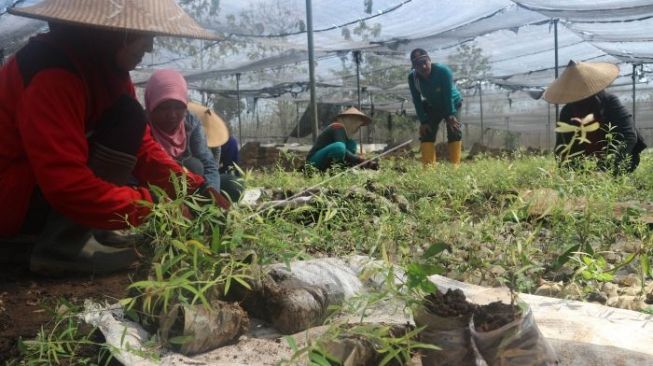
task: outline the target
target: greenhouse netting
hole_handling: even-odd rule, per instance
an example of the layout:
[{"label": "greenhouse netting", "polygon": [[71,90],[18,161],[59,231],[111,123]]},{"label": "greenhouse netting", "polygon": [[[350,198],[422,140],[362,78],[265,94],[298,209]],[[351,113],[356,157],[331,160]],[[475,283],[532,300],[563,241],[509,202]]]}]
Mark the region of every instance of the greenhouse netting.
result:
[{"label": "greenhouse netting", "polygon": [[[653,3],[645,0],[574,0],[566,1],[540,0],[328,0],[312,0],[317,102],[360,106],[369,113],[382,111],[401,116],[414,114],[406,79],[409,68],[408,53],[418,46],[429,51],[433,60],[450,65],[465,96],[463,119],[478,140],[486,131],[519,134],[523,144],[544,148],[550,147],[556,110],[540,99],[541,92],[565,66],[569,60],[610,62],[619,65],[621,72],[612,89],[633,110],[638,128],[648,137],[647,129],[653,131],[653,113],[650,106],[651,86],[648,79],[653,53],[650,43],[653,36]],[[148,56],[133,74],[134,81],[141,86],[156,68],[175,68],[182,71],[200,99],[224,105],[239,98],[242,111],[234,113],[245,120],[246,137],[254,140],[287,136],[309,103],[309,85],[306,9],[305,0],[178,0],[179,4],[208,29],[225,37],[221,42],[197,41],[158,38],[155,52]],[[0,46],[4,57],[10,56],[32,35],[47,28],[47,23],[9,15],[6,8],[39,3],[34,0],[0,0]],[[271,128],[262,128],[274,116]]]}]

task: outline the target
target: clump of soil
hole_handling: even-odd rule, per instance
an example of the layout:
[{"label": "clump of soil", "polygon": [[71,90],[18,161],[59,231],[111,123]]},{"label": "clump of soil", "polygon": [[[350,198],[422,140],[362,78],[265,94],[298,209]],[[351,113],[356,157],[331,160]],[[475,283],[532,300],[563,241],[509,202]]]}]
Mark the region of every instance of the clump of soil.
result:
[{"label": "clump of soil", "polygon": [[480,306],[474,311],[474,324],[477,331],[482,332],[487,332],[498,329],[515,320],[521,316],[521,309],[515,305],[505,304],[499,301]]},{"label": "clump of soil", "polygon": [[478,306],[465,300],[466,298],[462,290],[458,289],[448,289],[446,293],[444,293],[437,291],[426,296],[424,303],[429,312],[442,317],[461,317],[467,322]]}]

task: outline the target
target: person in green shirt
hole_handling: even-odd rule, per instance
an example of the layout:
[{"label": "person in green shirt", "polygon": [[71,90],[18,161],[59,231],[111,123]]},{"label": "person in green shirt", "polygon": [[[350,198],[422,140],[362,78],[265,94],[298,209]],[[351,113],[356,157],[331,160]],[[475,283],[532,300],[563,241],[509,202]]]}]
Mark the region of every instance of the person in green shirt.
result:
[{"label": "person in green shirt", "polygon": [[432,165],[436,162],[435,141],[439,125],[442,120],[446,121],[449,160],[454,164],[460,164],[462,145],[462,134],[460,123],[458,119],[462,98],[461,94],[455,86],[451,70],[445,64],[432,63],[428,53],[419,47],[410,52],[412,68],[408,76],[408,82],[416,112],[421,124],[419,129],[421,145],[421,159],[424,166]]},{"label": "person in green shirt", "polygon": [[[314,145],[307,155],[307,165],[310,165],[320,171],[325,171],[335,165],[354,166],[362,163],[366,160],[356,154],[357,143],[351,138],[361,127],[369,124],[372,120],[356,108],[352,107],[341,113],[336,117],[335,121],[328,125],[318,136]],[[378,169],[378,163],[375,161],[368,161],[360,167],[371,169]]]}]

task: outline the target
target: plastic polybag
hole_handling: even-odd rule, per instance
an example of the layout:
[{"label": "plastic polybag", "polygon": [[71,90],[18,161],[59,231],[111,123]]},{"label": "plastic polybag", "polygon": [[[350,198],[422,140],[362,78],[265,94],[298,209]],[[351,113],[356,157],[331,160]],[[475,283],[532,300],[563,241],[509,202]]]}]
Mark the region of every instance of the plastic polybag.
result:
[{"label": "plastic polybag", "polygon": [[[475,324],[476,312],[469,324],[473,344],[488,366],[551,366],[559,364],[556,353],[542,334],[536,324],[530,306],[524,306],[522,311],[517,310],[516,319],[496,329],[485,332],[476,330],[479,324]],[[480,308],[493,306],[490,304]]]},{"label": "plastic polybag", "polygon": [[[406,334],[414,329],[413,325],[403,324],[386,325],[379,323],[369,323],[362,326],[361,331],[355,332],[349,332],[345,329],[343,333],[332,339],[326,341],[321,344],[322,348],[327,354],[329,359],[335,364],[345,366],[376,366],[382,363],[390,351],[386,349],[384,353],[380,352],[381,343],[377,337],[382,334],[394,338],[406,336]],[[393,358],[385,360],[387,366],[397,366],[406,364],[409,362],[408,358],[401,354],[397,354]]]},{"label": "plastic polybag", "polygon": [[476,305],[467,302],[464,293],[459,290],[449,290],[445,293],[437,291],[425,297],[423,304],[414,312],[414,320],[417,328],[423,328],[419,334],[419,342],[437,346],[439,350],[426,349],[421,351],[422,366],[475,366],[475,356],[470,341],[469,322]]},{"label": "plastic polybag", "polygon": [[186,305],[176,304],[171,307],[169,311],[160,317],[160,333],[163,341],[170,345],[177,352],[188,355],[206,352],[237,340],[239,336],[247,332],[249,324],[249,319],[245,311],[236,304],[231,304],[215,300],[211,302],[211,309],[200,304],[196,305]]},{"label": "plastic polybag", "polygon": [[435,350],[427,349],[420,351],[422,355],[421,359],[424,366],[475,366],[475,356],[470,341],[469,324],[467,320],[457,317],[445,317],[439,316],[430,312],[425,308],[421,308],[414,313],[414,320],[417,327],[426,327],[419,333],[419,338],[422,343],[434,345],[440,348],[440,350]]}]

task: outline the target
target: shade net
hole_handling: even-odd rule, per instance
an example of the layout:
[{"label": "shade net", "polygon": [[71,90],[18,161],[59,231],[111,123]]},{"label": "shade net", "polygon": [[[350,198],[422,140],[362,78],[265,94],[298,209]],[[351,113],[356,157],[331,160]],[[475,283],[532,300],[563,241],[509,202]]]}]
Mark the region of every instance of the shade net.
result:
[{"label": "shade net", "polygon": [[[556,77],[556,28],[557,34],[558,72],[562,71],[569,60],[616,63],[622,72],[613,88],[631,109],[633,79],[637,90],[636,98],[645,101],[649,88],[649,65],[639,66],[653,61],[653,2],[637,0],[366,0],[313,0],[312,5],[318,102],[344,105],[361,103],[364,108],[395,113],[414,113],[406,79],[410,67],[407,54],[418,46],[429,51],[434,61],[447,63],[457,70],[471,61],[460,54],[460,46],[473,45],[487,62],[484,72],[465,76],[455,74],[468,104],[467,119],[470,124],[480,124],[480,94],[485,94],[484,125],[520,131],[544,131],[551,127],[550,106],[534,97]],[[305,0],[178,0],[179,4],[208,29],[226,36],[226,41],[218,42],[157,38],[156,50],[145,58],[133,75],[134,82],[142,86],[153,71],[159,68],[176,68],[185,75],[191,88],[205,97],[277,100],[299,104],[302,113],[307,103],[309,84]],[[29,37],[48,28],[45,22],[12,16],[5,12],[8,7],[36,4],[35,0],[0,0],[0,45],[6,57],[17,51]],[[640,127],[648,128],[646,105],[640,105]],[[360,63],[355,62],[354,52],[360,52]],[[523,113],[537,118],[516,118]]]}]

